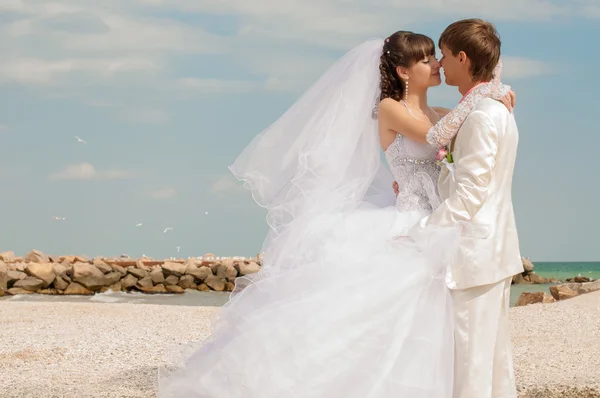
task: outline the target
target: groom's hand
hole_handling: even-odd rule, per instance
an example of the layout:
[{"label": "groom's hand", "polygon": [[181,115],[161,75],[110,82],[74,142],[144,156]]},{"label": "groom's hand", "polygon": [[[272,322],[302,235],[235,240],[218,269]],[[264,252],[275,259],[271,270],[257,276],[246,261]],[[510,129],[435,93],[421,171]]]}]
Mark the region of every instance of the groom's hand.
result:
[{"label": "groom's hand", "polygon": [[399,193],[399,186],[397,182],[395,180],[393,183],[393,189],[397,198],[398,195]]}]

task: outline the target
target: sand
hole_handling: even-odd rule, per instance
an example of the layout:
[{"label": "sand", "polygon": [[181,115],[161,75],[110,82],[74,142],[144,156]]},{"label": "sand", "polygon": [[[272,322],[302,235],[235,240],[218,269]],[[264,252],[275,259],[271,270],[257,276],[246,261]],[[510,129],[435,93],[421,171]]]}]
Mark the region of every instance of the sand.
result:
[{"label": "sand", "polygon": [[[156,397],[157,369],[178,345],[205,337],[209,329],[209,318],[217,308],[184,306],[114,303],[31,302],[0,301],[0,398],[49,397]],[[539,304],[511,309],[512,332],[516,375],[521,397],[570,398],[600,397],[600,291],[554,304]]]}]

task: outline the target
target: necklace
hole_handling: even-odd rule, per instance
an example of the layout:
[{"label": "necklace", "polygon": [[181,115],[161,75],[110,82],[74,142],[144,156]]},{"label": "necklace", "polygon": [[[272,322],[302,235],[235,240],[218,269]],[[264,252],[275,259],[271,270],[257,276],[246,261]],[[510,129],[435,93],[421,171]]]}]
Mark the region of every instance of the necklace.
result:
[{"label": "necklace", "polygon": [[[433,126],[433,122],[432,124],[430,117],[418,107],[414,107],[411,103],[403,99],[401,101],[406,105],[409,110],[409,112],[413,118],[417,119],[414,115],[413,116],[411,111],[410,113],[410,108],[412,108],[418,110],[426,119],[428,123],[432,126]],[[430,113],[431,113],[431,109],[428,105],[427,107],[427,111]]]}]

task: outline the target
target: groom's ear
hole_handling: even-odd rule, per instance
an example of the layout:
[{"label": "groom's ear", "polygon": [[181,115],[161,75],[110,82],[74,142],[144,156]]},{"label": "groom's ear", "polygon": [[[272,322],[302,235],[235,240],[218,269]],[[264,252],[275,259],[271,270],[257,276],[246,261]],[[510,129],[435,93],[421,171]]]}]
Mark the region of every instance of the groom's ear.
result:
[{"label": "groom's ear", "polygon": [[468,56],[467,55],[464,51],[460,51],[457,57],[460,64],[462,65],[466,64],[469,60]]}]

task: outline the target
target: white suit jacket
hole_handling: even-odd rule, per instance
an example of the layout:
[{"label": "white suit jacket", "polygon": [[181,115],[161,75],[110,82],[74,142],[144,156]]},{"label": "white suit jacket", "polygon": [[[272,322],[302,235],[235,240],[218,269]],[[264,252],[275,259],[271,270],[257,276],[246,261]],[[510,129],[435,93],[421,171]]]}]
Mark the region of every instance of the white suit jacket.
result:
[{"label": "white suit jacket", "polygon": [[514,117],[502,103],[488,98],[480,101],[461,127],[456,137],[452,150],[454,163],[442,168],[438,188],[443,203],[415,228],[417,232],[430,226],[454,226],[461,224],[463,228],[458,249],[448,269],[446,282],[450,289],[461,289],[494,283],[523,271],[512,201],[512,181],[518,143],[518,130]]}]

